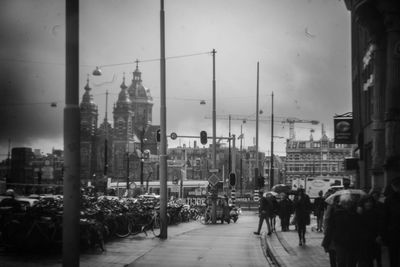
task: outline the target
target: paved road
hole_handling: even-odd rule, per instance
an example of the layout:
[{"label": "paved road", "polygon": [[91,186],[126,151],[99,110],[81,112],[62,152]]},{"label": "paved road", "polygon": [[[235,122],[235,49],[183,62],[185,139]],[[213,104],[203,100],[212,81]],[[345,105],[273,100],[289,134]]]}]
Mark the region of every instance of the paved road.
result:
[{"label": "paved road", "polygon": [[[168,239],[163,241],[151,236],[146,236],[142,234],[106,243],[106,251],[102,252],[98,249],[87,251],[80,256],[80,267],[112,267],[135,266],[243,266],[269,266],[268,262],[263,253],[260,237],[253,234],[259,219],[254,212],[245,212],[235,224],[204,225],[197,222],[184,223],[168,227]],[[0,267],[37,267],[41,266],[52,267],[61,266],[61,255],[52,253],[32,254],[8,253],[0,248]]]},{"label": "paved road", "polygon": [[258,222],[258,217],[252,212],[240,217],[238,223],[210,225],[186,232],[160,243],[160,244],[133,262],[128,266],[222,266],[269,266],[261,247],[260,237],[253,234]]}]

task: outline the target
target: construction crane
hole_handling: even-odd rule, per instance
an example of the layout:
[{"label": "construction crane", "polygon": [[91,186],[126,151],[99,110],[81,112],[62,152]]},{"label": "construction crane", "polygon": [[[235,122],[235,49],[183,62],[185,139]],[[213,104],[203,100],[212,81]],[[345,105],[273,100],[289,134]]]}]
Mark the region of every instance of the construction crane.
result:
[{"label": "construction crane", "polygon": [[293,140],[295,139],[295,135],[294,124],[297,123],[312,123],[310,124],[315,125],[319,124],[319,121],[315,120],[306,120],[290,117],[291,118],[286,118],[286,120],[281,122],[282,123],[288,123],[289,125],[289,140]]},{"label": "construction crane", "polygon": [[[297,123],[309,123],[313,125],[315,125],[319,124],[319,121],[315,120],[308,120],[300,119],[292,117],[277,117],[279,118],[283,118],[283,120],[279,119],[276,120],[276,124],[277,123],[289,124],[289,140],[293,140],[295,139],[295,135],[294,124]],[[248,116],[248,117],[237,115],[219,115],[218,114],[217,119],[230,120],[239,120],[245,123],[248,121],[255,121],[257,120],[253,117]],[[270,116],[266,117],[264,116],[259,118],[259,121],[271,121]],[[209,116],[206,116],[205,119],[213,119]]]}]

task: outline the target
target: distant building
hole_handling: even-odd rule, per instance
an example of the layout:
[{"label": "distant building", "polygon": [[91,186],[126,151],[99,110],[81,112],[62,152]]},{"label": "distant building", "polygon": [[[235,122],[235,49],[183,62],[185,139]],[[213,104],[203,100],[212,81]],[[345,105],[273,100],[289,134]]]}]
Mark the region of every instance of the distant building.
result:
[{"label": "distant building", "polygon": [[88,79],[80,106],[81,114],[81,179],[82,183],[99,183],[104,185],[106,181],[106,177],[110,177],[118,179],[125,179],[129,174],[130,180],[138,180],[142,174],[138,174],[140,163],[143,159],[142,151],[149,150],[151,155],[156,155],[158,150],[156,138],[156,130],[160,127],[152,125],[152,114],[153,100],[149,90],[142,85],[141,73],[137,64],[131,83],[128,87],[125,83],[125,76],[124,76],[117,99],[113,108],[113,126],[108,120],[107,109],[104,120],[98,127],[98,108],[94,101]]},{"label": "distant building", "polygon": [[309,140],[302,140],[288,139],[286,146],[286,183],[290,184],[293,179],[319,176],[340,177],[349,176],[344,167],[344,162],[346,157],[350,157],[352,152],[352,145],[335,145],[334,140],[328,138],[323,127],[321,140],[313,140],[312,134]]},{"label": "distant building", "polygon": [[[273,176],[274,178],[273,185],[280,184],[285,184],[286,182],[285,176],[286,162],[286,157],[282,157],[274,154],[273,167],[272,169],[274,173]],[[271,169],[270,167],[271,163],[270,156],[266,156],[268,157],[265,157],[264,166],[264,172],[263,176],[264,176],[266,180],[265,183],[266,185],[272,181],[270,181],[271,173]]]}]

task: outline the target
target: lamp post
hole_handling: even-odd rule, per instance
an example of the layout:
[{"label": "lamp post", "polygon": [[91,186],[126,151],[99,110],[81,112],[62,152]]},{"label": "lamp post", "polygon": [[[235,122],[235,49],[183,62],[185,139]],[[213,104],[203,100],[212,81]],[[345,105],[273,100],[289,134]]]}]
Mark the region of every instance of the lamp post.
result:
[{"label": "lamp post", "polygon": [[271,114],[271,147],[270,166],[270,170],[271,168],[270,175],[270,181],[269,185],[270,191],[274,184],[274,172],[273,168],[274,162],[274,103],[273,98],[274,96],[273,91],[271,97],[272,97]]},{"label": "lamp post", "polygon": [[[216,90],[215,69],[215,58],[216,50],[214,49],[212,50],[213,62],[213,72],[212,89],[213,87],[212,94],[213,98],[212,113],[212,124],[213,138],[212,136],[213,144],[212,157],[213,165],[213,169],[217,169],[216,154]],[[217,194],[217,189],[214,185],[214,188],[212,188],[212,200],[211,215],[211,219],[213,224],[216,224],[216,203],[218,192]]]},{"label": "lamp post", "polygon": [[258,151],[259,145],[258,131],[259,127],[259,62],[257,62],[257,77],[256,96],[256,155],[255,174],[255,178],[254,185],[255,183],[255,188],[258,188],[259,187],[257,183],[259,174],[258,175],[259,169],[259,155]]}]

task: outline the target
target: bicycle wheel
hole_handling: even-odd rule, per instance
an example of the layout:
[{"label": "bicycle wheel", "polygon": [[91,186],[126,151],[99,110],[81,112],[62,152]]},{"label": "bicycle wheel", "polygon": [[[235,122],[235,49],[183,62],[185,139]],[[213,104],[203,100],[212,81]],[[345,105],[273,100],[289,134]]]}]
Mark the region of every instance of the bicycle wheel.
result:
[{"label": "bicycle wheel", "polygon": [[126,216],[118,216],[116,219],[117,226],[116,228],[115,235],[118,237],[122,238],[126,237],[131,234],[132,228],[131,224]]},{"label": "bicycle wheel", "polygon": [[160,234],[161,227],[160,222],[160,217],[159,215],[155,215],[152,220],[152,232],[154,235],[154,236],[158,237]]}]

